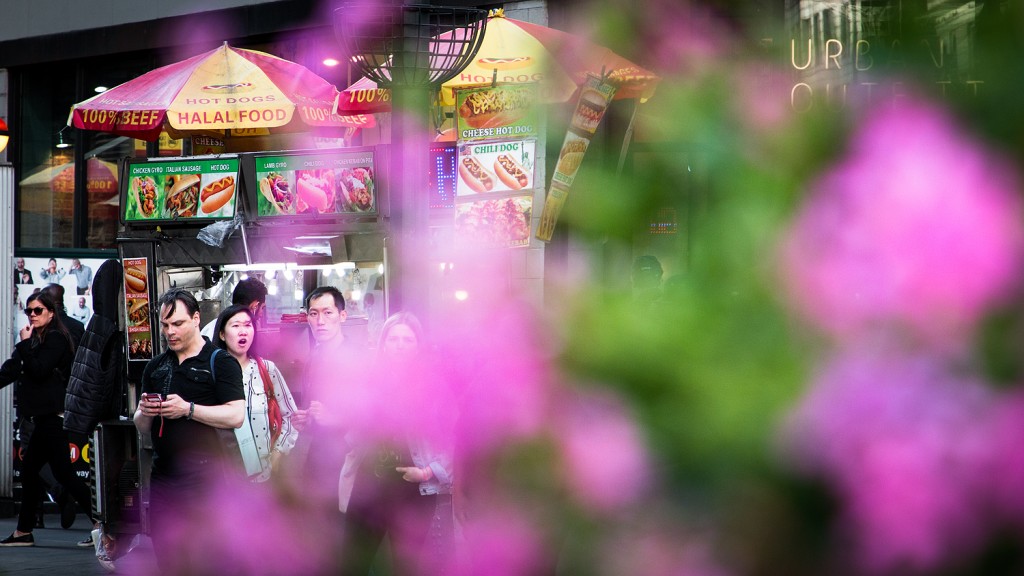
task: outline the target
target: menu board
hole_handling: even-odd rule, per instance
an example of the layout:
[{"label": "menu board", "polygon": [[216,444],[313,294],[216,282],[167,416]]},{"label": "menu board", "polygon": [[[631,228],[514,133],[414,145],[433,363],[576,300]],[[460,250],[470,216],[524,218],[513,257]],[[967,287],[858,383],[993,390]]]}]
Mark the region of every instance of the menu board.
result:
[{"label": "menu board", "polygon": [[369,214],[377,212],[377,190],[375,174],[373,150],[343,150],[305,154],[262,156],[256,158],[257,198],[257,215],[263,217],[292,216],[322,214],[330,215]]},{"label": "menu board", "polygon": [[129,360],[147,360],[153,358],[153,334],[151,322],[148,269],[147,258],[127,258],[123,260],[124,272],[125,308],[125,323],[128,340],[128,354]]},{"label": "menu board", "polygon": [[527,138],[537,136],[539,132],[538,117],[538,89],[535,83],[526,84],[505,84],[479,88],[465,89],[456,91],[456,118],[459,141]]},{"label": "menu board", "polygon": [[456,196],[471,196],[479,193],[516,191],[534,188],[535,147],[535,140],[520,140],[518,141],[490,142],[483,143],[475,142],[459,146],[457,165],[459,177],[456,188]]},{"label": "menu board", "polygon": [[125,221],[156,221],[228,218],[235,216],[236,198],[235,192],[239,165],[237,157],[138,162],[130,164],[127,195],[123,204]]}]

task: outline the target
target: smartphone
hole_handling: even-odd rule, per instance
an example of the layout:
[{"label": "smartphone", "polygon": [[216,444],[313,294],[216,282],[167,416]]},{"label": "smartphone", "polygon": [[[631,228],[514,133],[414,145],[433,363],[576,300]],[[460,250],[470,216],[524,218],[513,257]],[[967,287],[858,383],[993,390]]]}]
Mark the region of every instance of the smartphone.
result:
[{"label": "smartphone", "polygon": [[144,393],[143,398],[150,402],[162,402],[163,399],[161,394],[157,393]]}]

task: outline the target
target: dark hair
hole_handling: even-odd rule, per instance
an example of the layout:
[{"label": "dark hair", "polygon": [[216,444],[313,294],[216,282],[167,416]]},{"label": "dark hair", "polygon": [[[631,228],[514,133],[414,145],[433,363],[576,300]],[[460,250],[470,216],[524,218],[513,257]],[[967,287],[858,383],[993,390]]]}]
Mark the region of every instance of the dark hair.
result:
[{"label": "dark hair", "polygon": [[311,301],[326,295],[330,295],[334,300],[335,304],[339,311],[345,311],[345,299],[341,292],[336,288],[332,286],[319,286],[308,294],[304,302],[305,307],[308,311]]},{"label": "dark hair", "polygon": [[53,315],[48,325],[38,332],[33,331],[33,337],[37,337],[41,341],[44,339],[47,331],[53,329],[64,336],[69,344],[70,350],[74,355],[76,345],[68,330],[61,320],[60,314],[56,307],[55,302],[51,294],[43,289],[28,296],[25,305],[27,309],[32,302],[37,301]]},{"label": "dark hair", "polygon": [[55,306],[61,311],[65,310],[64,302],[65,290],[64,286],[56,283],[51,283],[44,286],[40,291],[50,296]]},{"label": "dark hair", "polygon": [[[247,305],[239,304],[233,304],[221,312],[216,321],[213,340],[213,344],[217,347],[222,349],[227,350],[227,345],[220,335],[229,320],[236,315],[240,313],[246,313],[252,322],[256,321],[251,310]],[[253,345],[255,345],[255,329],[252,338]]]},{"label": "dark hair", "polygon": [[193,316],[199,312],[199,305],[194,295],[185,289],[173,288],[164,293],[158,300],[158,307],[161,309],[166,306],[170,309],[164,318],[168,318],[173,315],[176,309],[176,303],[181,302],[189,316]]},{"label": "dark hair", "polygon": [[253,278],[247,278],[239,282],[233,290],[232,299],[232,304],[240,304],[248,306],[253,302],[265,303],[268,291],[264,283],[257,279]]},{"label": "dark hair", "polygon": [[425,335],[423,327],[418,318],[410,312],[399,312],[390,316],[384,323],[381,328],[378,340],[378,351],[383,351],[385,340],[389,332],[397,325],[404,325],[409,327],[416,336],[418,347],[423,350],[425,343]]}]

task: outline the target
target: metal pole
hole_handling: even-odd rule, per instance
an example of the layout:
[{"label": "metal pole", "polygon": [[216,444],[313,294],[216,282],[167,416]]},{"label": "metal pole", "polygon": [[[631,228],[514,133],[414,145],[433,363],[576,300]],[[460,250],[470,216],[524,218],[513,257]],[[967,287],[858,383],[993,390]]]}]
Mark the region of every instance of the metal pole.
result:
[{"label": "metal pole", "polygon": [[[4,261],[0,264],[0,283],[9,287],[14,287],[13,273],[14,265],[14,210],[15,176],[13,164],[0,163],[0,213],[5,215],[0,221],[0,252]],[[7,498],[13,497],[13,438],[12,429],[14,412],[12,404],[13,386],[8,386],[0,390],[0,497]],[[14,293],[8,295],[9,308],[7,313],[0,313],[0,361],[11,357],[14,340]]]},{"label": "metal pole", "polygon": [[[394,307],[389,312],[404,310],[426,317],[429,298],[428,283],[428,241],[429,208],[426,196],[428,185],[426,126],[429,108],[429,86],[409,85],[397,81],[392,87],[392,106],[393,185],[391,192],[393,250],[391,256],[397,272],[390,276]],[[403,10],[406,26],[402,27],[404,35],[394,56],[394,69],[401,70],[406,67],[420,69],[424,68],[416,59],[423,59],[428,52],[422,44],[428,40],[420,36],[418,19],[424,17],[416,10]]]}]

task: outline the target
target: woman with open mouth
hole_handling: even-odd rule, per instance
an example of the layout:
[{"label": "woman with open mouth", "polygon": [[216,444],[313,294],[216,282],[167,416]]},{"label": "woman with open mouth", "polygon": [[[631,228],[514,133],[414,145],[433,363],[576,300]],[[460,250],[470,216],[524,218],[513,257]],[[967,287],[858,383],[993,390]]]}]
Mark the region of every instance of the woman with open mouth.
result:
[{"label": "woman with open mouth", "polygon": [[291,451],[298,436],[298,430],[292,426],[291,420],[296,408],[293,398],[283,376],[273,362],[250,353],[256,337],[255,321],[252,310],[247,305],[231,305],[218,316],[213,344],[225,350],[238,361],[242,369],[248,419],[243,428],[250,427],[260,459],[260,471],[249,475],[253,482],[263,482],[269,479],[273,470],[278,468],[281,456]]}]

